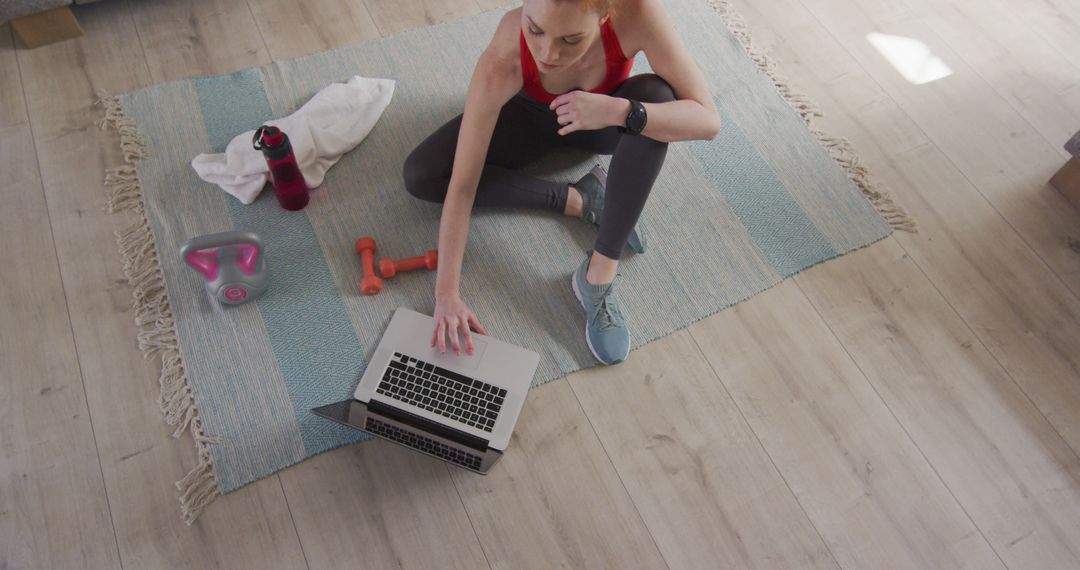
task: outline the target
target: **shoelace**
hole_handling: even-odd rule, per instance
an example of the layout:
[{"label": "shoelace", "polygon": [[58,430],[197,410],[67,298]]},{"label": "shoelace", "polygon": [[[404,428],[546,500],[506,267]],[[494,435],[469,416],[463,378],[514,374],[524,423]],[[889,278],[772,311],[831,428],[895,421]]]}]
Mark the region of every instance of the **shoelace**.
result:
[{"label": "shoelace", "polygon": [[596,317],[600,330],[609,330],[613,328],[617,328],[622,318],[621,312],[613,303],[609,303],[609,298],[611,294],[611,288],[609,288],[596,306],[597,310]]},{"label": "shoelace", "polygon": [[618,327],[617,318],[622,318],[622,314],[619,313],[619,309],[608,302],[607,294],[600,301],[597,308],[596,317],[596,321],[599,326],[600,330],[607,330]]}]

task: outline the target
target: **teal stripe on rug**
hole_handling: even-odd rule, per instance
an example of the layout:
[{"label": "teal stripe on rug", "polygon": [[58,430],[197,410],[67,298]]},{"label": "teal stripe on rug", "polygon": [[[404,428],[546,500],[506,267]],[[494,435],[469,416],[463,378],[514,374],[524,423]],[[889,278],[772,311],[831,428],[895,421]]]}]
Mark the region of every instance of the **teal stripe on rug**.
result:
[{"label": "teal stripe on rug", "polygon": [[815,264],[838,255],[829,240],[809,218],[767,162],[760,154],[719,100],[713,99],[721,115],[723,127],[713,141],[691,141],[688,146],[701,163],[705,173],[714,188],[722,193],[759,248],[780,275],[787,277]]},{"label": "teal stripe on rug", "polygon": [[[367,438],[355,430],[318,418],[310,413],[310,409],[351,395],[365,366],[362,348],[349,318],[306,211],[289,212],[279,206],[269,186],[252,205],[246,206],[235,200],[228,200],[228,209],[236,228],[255,231],[265,241],[271,288],[257,302],[299,425],[306,451],[313,454]],[[222,152],[233,136],[257,127],[273,117],[258,69],[249,69],[230,75],[198,79],[194,82],[212,152]]]}]

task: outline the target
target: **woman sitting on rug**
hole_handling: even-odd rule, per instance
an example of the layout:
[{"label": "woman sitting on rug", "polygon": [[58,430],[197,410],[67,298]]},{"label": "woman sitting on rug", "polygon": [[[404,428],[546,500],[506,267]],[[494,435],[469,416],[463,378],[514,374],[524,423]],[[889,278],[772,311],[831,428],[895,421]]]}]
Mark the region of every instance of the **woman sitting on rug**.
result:
[{"label": "woman sitting on rug", "polygon": [[[620,0],[614,11],[607,0],[524,0],[523,5],[505,14],[477,64],[468,89],[464,112],[431,134],[407,157],[403,172],[407,190],[419,199],[443,204],[438,242],[440,260],[436,283],[435,328],[431,343],[444,353],[448,339],[455,353],[461,354],[459,331],[469,354],[474,350],[470,330],[488,334],[459,293],[460,276],[472,205],[546,209],[580,218],[599,229],[594,248],[572,275],[572,286],[586,313],[586,341],[596,358],[607,365],[621,362],[628,355],[631,339],[612,287],[624,245],[641,254],[646,248],[645,234],[636,224],[665,158],[668,142],[712,139],[720,129],[720,118],[705,80],[679,38],[660,0]],[[609,175],[599,165],[581,179],[569,185],[529,177],[517,170],[556,147],[576,147],[611,156]],[[636,53],[644,51],[656,74],[629,76]]]}]

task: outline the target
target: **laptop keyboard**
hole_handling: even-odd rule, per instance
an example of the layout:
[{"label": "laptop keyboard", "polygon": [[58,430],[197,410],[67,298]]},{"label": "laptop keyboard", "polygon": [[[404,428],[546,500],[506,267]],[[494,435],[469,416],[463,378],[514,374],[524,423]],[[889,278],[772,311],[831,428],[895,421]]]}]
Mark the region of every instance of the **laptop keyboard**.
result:
[{"label": "laptop keyboard", "polygon": [[506,390],[439,367],[400,353],[395,353],[384,373],[376,392],[440,415],[447,418],[492,433],[495,421],[507,394]]},{"label": "laptop keyboard", "polygon": [[407,431],[374,418],[369,417],[364,428],[367,431],[445,460],[475,470],[479,470],[481,463],[481,457],[474,454],[468,453],[433,440]]}]

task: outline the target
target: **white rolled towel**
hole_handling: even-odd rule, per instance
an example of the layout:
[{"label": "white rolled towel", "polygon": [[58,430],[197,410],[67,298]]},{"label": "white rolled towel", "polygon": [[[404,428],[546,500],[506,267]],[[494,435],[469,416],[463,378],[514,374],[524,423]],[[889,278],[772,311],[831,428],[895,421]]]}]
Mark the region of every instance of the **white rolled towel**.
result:
[{"label": "white rolled towel", "polygon": [[[346,83],[334,83],[322,89],[298,110],[286,117],[265,122],[284,131],[290,139],[297,161],[310,189],[322,184],[326,172],[347,152],[355,147],[367,136],[389,104],[395,87],[395,80],[354,76]],[[252,204],[269,179],[269,168],[261,152],[251,146],[255,129],[233,137],[223,154],[200,154],[192,160],[191,165],[202,179],[217,185],[246,204]]]}]

